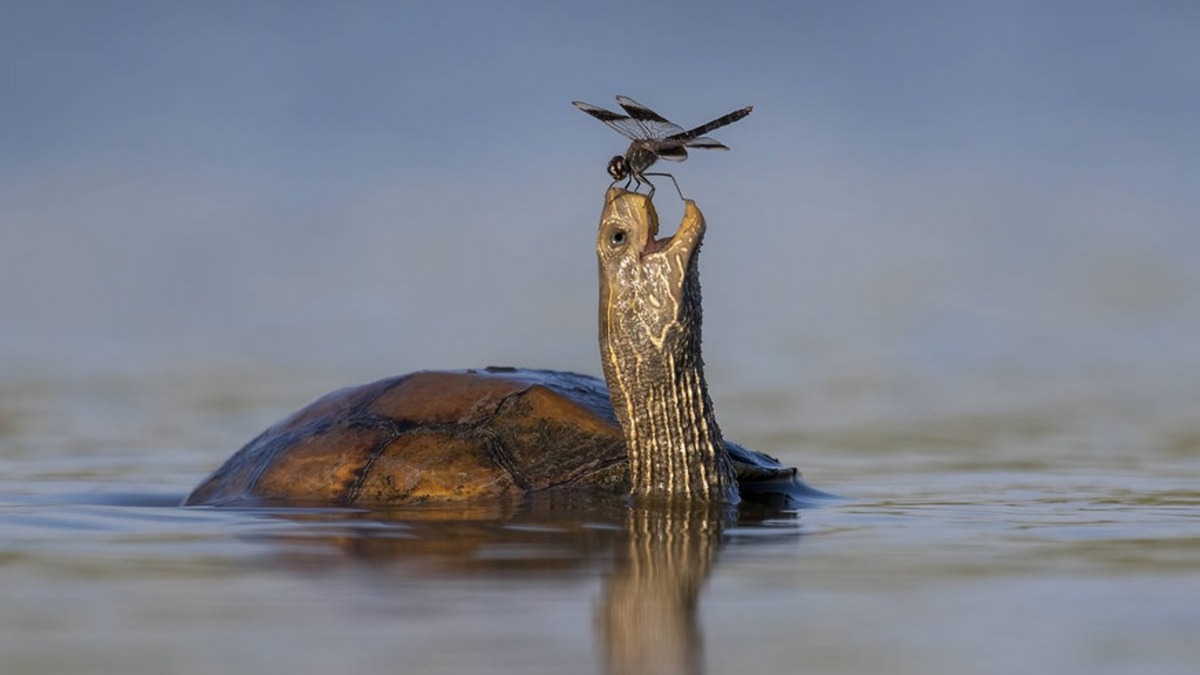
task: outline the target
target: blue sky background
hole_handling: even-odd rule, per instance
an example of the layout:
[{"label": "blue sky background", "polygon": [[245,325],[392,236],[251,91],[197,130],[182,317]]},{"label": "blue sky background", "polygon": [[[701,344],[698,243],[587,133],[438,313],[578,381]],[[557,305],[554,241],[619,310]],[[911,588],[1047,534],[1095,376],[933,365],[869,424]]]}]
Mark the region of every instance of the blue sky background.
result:
[{"label": "blue sky background", "polygon": [[[1200,5],[1184,2],[590,2],[586,3],[0,2],[0,373],[232,367],[247,363],[312,364],[370,376],[419,368],[511,364],[596,371],[594,235],[610,156],[624,148],[623,139],[569,105],[574,98],[609,107],[615,94],[628,94],[687,127],[751,103],[752,116],[715,134],[732,152],[702,153],[672,169],[711,221],[704,259],[707,357],[715,378],[772,386],[815,373],[1197,373],[1200,324]],[[666,220],[681,211],[667,190],[657,200]]]}]

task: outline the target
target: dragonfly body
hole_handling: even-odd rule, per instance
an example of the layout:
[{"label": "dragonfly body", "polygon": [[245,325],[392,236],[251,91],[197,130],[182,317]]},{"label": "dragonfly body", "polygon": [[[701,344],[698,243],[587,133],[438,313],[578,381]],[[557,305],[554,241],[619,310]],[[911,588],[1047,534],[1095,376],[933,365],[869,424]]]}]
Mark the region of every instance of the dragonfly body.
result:
[{"label": "dragonfly body", "polygon": [[[748,106],[687,131],[647,107],[625,96],[617,96],[616,101],[628,114],[617,113],[579,101],[572,102],[576,107],[601,121],[632,141],[624,155],[613,156],[608,165],[608,172],[615,182],[625,180],[650,185],[652,195],[655,187],[646,178],[646,171],[659,159],[678,162],[687,159],[687,148],[729,150],[726,146],[704,134],[737,121],[748,115],[754,107]],[[667,176],[673,178],[670,174],[648,174]]]},{"label": "dragonfly body", "polygon": [[615,155],[608,164],[608,172],[616,182],[632,176],[639,177],[660,158],[648,141],[632,141],[624,155]]}]

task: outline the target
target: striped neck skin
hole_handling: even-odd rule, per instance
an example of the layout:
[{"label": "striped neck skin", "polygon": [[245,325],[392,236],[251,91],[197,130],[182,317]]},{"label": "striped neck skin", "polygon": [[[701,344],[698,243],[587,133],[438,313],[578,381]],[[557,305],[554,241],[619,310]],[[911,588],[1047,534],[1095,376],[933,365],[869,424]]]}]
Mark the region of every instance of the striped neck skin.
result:
[{"label": "striped neck skin", "polygon": [[670,239],[656,240],[658,221],[652,204],[646,196],[614,188],[609,190],[596,244],[600,268],[600,351],[610,396],[628,446],[632,496],[656,501],[709,503],[738,501],[736,478],[708,395],[701,353],[701,300],[697,260],[706,224],[694,202],[686,201],[684,218],[678,232]]}]

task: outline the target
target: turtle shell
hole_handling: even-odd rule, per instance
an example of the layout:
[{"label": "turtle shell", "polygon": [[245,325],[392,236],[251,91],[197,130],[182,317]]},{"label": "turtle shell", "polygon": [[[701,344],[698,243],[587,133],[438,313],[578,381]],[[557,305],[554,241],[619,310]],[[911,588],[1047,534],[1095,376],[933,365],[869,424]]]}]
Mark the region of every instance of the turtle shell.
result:
[{"label": "turtle shell", "polygon": [[[220,505],[266,503],[374,506],[516,498],[535,492],[568,489],[611,494],[628,494],[626,446],[604,383],[597,378],[566,372],[502,368],[474,370],[416,372],[330,393],[266,430],[230,458],[187,497],[185,505]],[[743,493],[791,493],[808,489],[796,479],[796,471],[769,457],[728,443]]]}]

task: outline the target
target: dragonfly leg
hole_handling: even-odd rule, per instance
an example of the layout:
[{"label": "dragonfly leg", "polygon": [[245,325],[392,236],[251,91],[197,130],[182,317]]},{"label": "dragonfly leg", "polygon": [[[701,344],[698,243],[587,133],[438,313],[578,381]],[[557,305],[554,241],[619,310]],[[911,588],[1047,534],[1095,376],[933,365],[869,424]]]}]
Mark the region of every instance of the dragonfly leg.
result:
[{"label": "dragonfly leg", "polygon": [[[647,174],[631,174],[631,178],[636,184],[638,189],[640,190],[641,186],[645,185],[649,187],[649,190],[646,196],[652,198],[656,190],[655,185],[645,177]],[[648,174],[650,175],[660,175],[658,174]]]},{"label": "dragonfly leg", "polygon": [[[628,192],[630,189],[631,185],[634,186],[634,191],[638,191],[643,183],[631,175],[625,182],[622,189]],[[611,188],[619,182],[619,179],[611,182],[608,188]]]},{"label": "dragonfly leg", "polygon": [[681,190],[676,180],[672,174],[666,173],[649,173],[644,175],[664,176],[671,179],[682,201],[686,201],[686,199],[683,195]]}]

